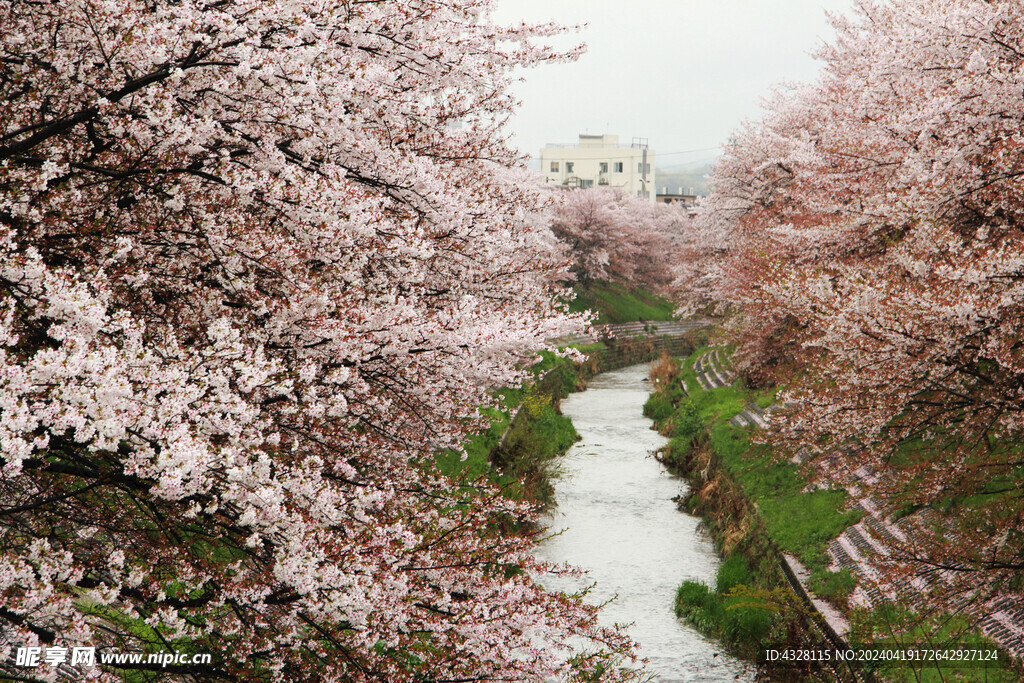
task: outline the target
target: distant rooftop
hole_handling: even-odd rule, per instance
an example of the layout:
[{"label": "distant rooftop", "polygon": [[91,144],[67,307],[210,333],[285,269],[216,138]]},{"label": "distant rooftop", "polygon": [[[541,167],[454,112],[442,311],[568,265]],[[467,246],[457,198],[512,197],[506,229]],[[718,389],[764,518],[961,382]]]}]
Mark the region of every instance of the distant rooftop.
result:
[{"label": "distant rooftop", "polygon": [[579,134],[579,141],[576,143],[550,143],[545,145],[546,148],[569,148],[588,147],[605,148],[609,147],[620,148],[644,148],[647,144],[646,138],[634,138],[631,145],[620,145],[618,135],[605,134],[601,135]]}]

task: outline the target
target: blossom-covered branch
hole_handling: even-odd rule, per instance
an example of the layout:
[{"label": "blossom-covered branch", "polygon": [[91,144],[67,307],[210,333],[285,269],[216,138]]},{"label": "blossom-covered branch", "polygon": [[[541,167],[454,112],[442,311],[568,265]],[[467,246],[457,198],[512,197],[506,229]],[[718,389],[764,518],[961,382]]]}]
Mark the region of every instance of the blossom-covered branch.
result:
[{"label": "blossom-covered branch", "polygon": [[863,464],[882,472],[872,491],[896,510],[936,505],[948,510],[943,529],[922,528],[914,545],[897,553],[914,568],[938,567],[951,596],[968,590],[981,599],[993,590],[1020,593],[1019,570],[1024,564],[1024,501],[1020,484],[1024,466],[1018,445],[1024,424],[1024,356],[1019,334],[1024,314],[1024,167],[1020,122],[1024,116],[1024,8],[1018,2],[969,0],[952,3],[918,0],[896,3],[862,1],[854,19],[836,19],[837,41],[820,52],[826,68],[820,81],[775,94],[763,122],[750,124],[735,137],[714,177],[715,194],[704,207],[703,223],[722,225],[731,245],[719,288],[740,304],[748,321],[747,356],[754,377],[770,374],[773,363],[797,361],[803,371],[790,393],[795,418],[780,433],[780,443],[830,455],[828,476],[850,481]]},{"label": "blossom-covered branch", "polygon": [[530,538],[495,533],[509,516],[530,518],[533,511],[484,487],[459,488],[431,470],[431,453],[458,444],[474,426],[488,386],[518,381],[517,359],[582,324],[555,306],[562,255],[552,235],[534,219],[544,200],[523,177],[499,127],[513,104],[507,89],[512,68],[571,57],[534,45],[556,26],[502,28],[489,22],[487,0],[396,2],[72,0],[51,5],[15,0],[0,5],[0,459],[0,628],[10,643],[53,643],[139,650],[184,647],[221,654],[217,666],[172,672],[201,679],[382,680],[540,679],[569,672],[572,648],[589,641],[591,654],[573,659],[580,672],[602,669],[629,645],[577,599],[547,593],[533,581],[546,568],[532,558]]}]

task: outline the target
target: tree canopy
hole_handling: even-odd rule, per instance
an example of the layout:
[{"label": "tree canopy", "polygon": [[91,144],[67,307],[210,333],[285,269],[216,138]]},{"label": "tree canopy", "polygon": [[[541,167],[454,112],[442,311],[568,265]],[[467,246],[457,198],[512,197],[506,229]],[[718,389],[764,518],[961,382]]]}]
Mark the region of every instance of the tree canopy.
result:
[{"label": "tree canopy", "polygon": [[485,389],[523,378],[516,361],[581,324],[554,304],[563,256],[550,232],[534,218],[545,200],[521,172],[500,128],[514,104],[507,90],[513,68],[574,57],[537,46],[556,26],[494,26],[488,0],[355,2],[307,0],[70,0],[58,3],[7,0],[0,7],[0,630],[11,644],[87,645],[131,651],[177,649],[217,654],[216,663],[154,672],[205,680],[430,680],[524,679],[600,670],[629,644],[577,598],[547,593],[534,580],[548,568],[532,558],[529,536],[495,533],[511,519],[530,519],[534,511],[481,484],[458,487],[431,468],[431,453],[458,445],[479,420],[476,406],[491,401]]},{"label": "tree canopy", "polygon": [[[862,2],[855,17],[835,19],[838,39],[819,53],[825,67],[819,82],[778,91],[768,102],[765,120],[747,125],[730,144],[713,177],[714,194],[703,207],[699,228],[708,244],[729,246],[713,293],[736,306],[745,317],[747,370],[753,378],[769,376],[781,361],[800,367],[787,399],[792,402],[791,418],[777,433],[779,445],[824,454],[824,477],[863,487],[893,511],[932,506],[946,511],[941,528],[923,523],[910,541],[895,550],[891,569],[940,576],[933,589],[955,600],[967,592],[981,602],[995,591],[1020,596],[1019,572],[1024,568],[1024,463],[1019,445],[1024,423],[1024,346],[1020,337],[1024,304],[1024,196],[1021,123],[1024,113],[1024,5],[1008,0]],[[864,465],[879,473],[877,481],[864,478]]]}]

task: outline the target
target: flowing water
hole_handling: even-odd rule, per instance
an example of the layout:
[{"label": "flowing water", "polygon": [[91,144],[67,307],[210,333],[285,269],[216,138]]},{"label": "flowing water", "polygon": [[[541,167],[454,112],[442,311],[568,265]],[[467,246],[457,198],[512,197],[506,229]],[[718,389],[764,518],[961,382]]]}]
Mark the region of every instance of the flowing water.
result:
[{"label": "flowing water", "polygon": [[640,651],[658,682],[753,680],[753,668],[725,653],[721,647],[675,617],[673,606],[676,587],[687,578],[713,585],[719,562],[710,539],[698,527],[698,519],[678,510],[673,498],[687,493],[686,481],[669,474],[650,454],[668,440],[651,429],[652,422],[641,414],[650,389],[647,364],[602,374],[591,380],[586,391],[571,395],[560,404],[582,437],[561,460],[555,486],[557,505],[550,519],[551,530],[565,530],[544,543],[539,554],[547,560],[570,563],[590,571],[586,579],[558,589],[597,583],[588,600],[597,604],[617,596],[602,612],[605,624],[634,622],[628,633],[641,645]]}]

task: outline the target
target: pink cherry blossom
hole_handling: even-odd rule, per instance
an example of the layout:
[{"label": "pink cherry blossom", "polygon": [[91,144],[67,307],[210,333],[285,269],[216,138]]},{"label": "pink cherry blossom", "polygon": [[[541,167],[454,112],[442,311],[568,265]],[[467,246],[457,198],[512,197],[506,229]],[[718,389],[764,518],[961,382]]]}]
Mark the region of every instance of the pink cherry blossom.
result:
[{"label": "pink cherry blossom", "polygon": [[[549,568],[532,556],[533,537],[502,530],[536,521],[536,510],[481,483],[448,480],[430,465],[437,449],[457,447],[482,422],[476,407],[492,401],[487,389],[524,379],[518,362],[584,322],[559,306],[563,253],[538,216],[546,200],[505,143],[502,125],[515,103],[507,90],[514,68],[575,57],[539,45],[557,26],[497,27],[488,0],[401,2],[68,0],[54,5],[14,0],[0,5],[0,600],[1,659],[13,644],[88,645],[121,650],[183,646],[216,655],[215,665],[191,671],[203,680],[537,680],[586,674],[630,654],[630,644],[617,630],[603,628],[580,598],[548,593],[536,582]],[[611,667],[608,681],[633,675]]]}]

